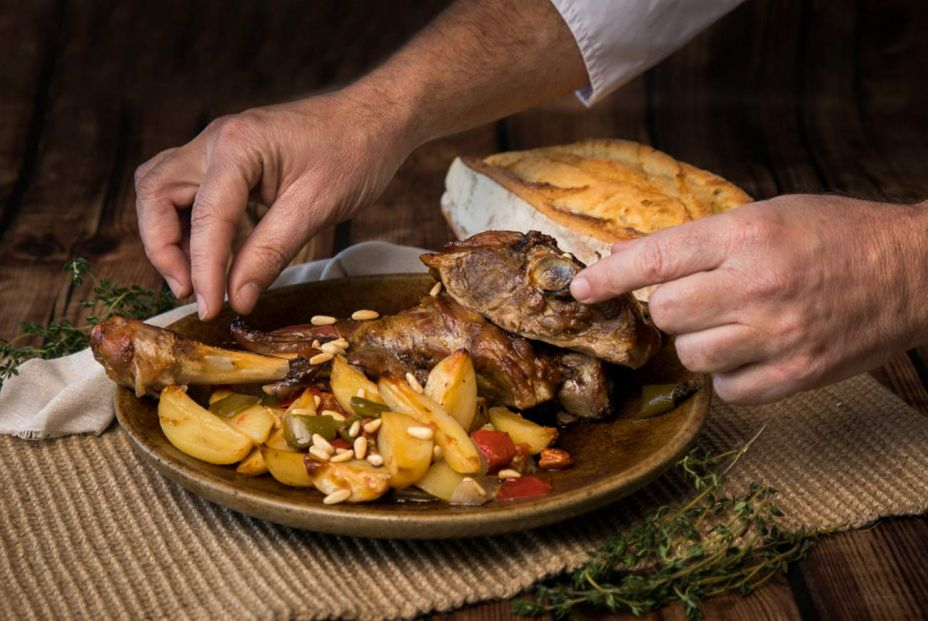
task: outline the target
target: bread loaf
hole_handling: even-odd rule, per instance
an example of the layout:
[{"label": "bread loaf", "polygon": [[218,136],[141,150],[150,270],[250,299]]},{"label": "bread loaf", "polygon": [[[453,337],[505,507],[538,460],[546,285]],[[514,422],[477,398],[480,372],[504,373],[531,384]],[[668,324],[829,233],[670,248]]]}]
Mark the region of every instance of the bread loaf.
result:
[{"label": "bread loaf", "polygon": [[646,235],[657,230],[728,210],[751,201],[746,193],[721,177],[679,161],[653,148],[630,141],[602,139],[524,151],[500,153],[484,158],[456,158],[446,176],[446,190],[442,198],[442,210],[456,236],[461,239],[485,230],[541,231],[557,239],[559,246],[589,264],[608,254],[614,242]]}]

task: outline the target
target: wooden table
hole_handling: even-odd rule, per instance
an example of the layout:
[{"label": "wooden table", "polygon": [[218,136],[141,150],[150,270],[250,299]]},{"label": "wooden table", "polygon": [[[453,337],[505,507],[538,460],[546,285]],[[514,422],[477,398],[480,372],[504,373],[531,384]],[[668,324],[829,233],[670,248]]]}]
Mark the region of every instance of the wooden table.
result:
[{"label": "wooden table", "polygon": [[[136,165],[162,149],[185,142],[216,116],[346,82],[386,55],[442,8],[445,2],[281,1],[272,2],[74,2],[38,0],[0,3],[0,313],[0,335],[12,336],[20,322],[79,316],[78,302],[88,292],[71,286],[60,265],[73,256],[87,257],[101,276],[156,288],[164,285],[145,259],[136,231],[132,174]],[[297,260],[325,257],[353,243],[374,238],[435,248],[451,238],[437,207],[445,171],[453,156],[553,144],[591,136],[618,136],[649,143],[681,159],[723,174],[759,199],[789,192],[840,192],[878,200],[913,201],[928,198],[928,91],[920,81],[928,74],[928,6],[918,0],[805,2],[798,0],[750,0],[675,55],[596,108],[588,111],[569,99],[421,147],[409,159],[377,203],[310,242]],[[748,598],[720,597],[705,604],[707,618],[898,619],[928,617],[928,519],[887,519],[874,527],[828,538],[786,575]],[[928,415],[928,349],[901,354],[874,374],[923,414]],[[507,602],[495,602],[441,616],[450,619],[512,619]],[[683,618],[681,609],[669,607],[651,618]],[[245,235],[259,214],[249,213]]]}]

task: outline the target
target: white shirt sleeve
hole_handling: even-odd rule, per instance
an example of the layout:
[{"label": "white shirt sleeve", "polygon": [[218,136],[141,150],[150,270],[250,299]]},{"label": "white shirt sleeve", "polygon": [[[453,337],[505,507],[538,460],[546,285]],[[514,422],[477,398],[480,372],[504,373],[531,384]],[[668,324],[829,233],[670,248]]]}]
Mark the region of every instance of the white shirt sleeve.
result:
[{"label": "white shirt sleeve", "polygon": [[590,81],[589,87],[577,92],[578,97],[589,107],[655,64],[683,45],[710,24],[744,0],[551,0],[573,34],[583,58]]}]

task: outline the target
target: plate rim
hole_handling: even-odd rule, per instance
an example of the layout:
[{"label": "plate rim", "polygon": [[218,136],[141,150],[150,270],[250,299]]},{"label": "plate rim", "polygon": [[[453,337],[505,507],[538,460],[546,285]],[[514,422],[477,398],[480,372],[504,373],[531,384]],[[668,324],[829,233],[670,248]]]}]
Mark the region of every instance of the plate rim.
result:
[{"label": "plate rim", "polygon": [[[386,511],[364,511],[365,505],[294,504],[291,500],[278,498],[272,493],[237,486],[204,469],[196,469],[182,463],[137,432],[123,407],[123,400],[137,400],[133,391],[116,385],[114,393],[114,406],[119,423],[132,441],[132,447],[162,475],[189,491],[230,510],[291,527],[329,534],[369,538],[448,539],[493,535],[549,525],[592,511],[637,491],[667,471],[685,452],[696,439],[708,413],[712,395],[708,376],[698,375],[699,390],[694,396],[694,412],[661,449],[661,453],[654,453],[625,470],[621,479],[609,477],[557,495],[510,503],[490,511],[481,511],[481,507],[463,507],[439,513],[393,509]],[[429,274],[409,273],[349,277],[325,281],[333,285],[341,281],[378,280],[416,277],[430,280]],[[274,289],[283,292],[300,289],[321,281],[310,281]],[[168,330],[195,315],[193,311],[168,325]],[[245,500],[247,509],[237,505]]]}]

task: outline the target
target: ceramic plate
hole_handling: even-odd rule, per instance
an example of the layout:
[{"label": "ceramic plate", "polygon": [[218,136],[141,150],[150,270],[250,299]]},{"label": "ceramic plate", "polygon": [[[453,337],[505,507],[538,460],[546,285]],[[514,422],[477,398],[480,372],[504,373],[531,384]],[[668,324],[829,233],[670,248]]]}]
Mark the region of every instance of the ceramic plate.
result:
[{"label": "ceramic plate", "polygon": [[[674,357],[672,347],[668,346],[643,369],[629,373],[622,383],[628,396],[618,406],[616,416],[605,422],[576,424],[562,432],[557,444],[571,453],[576,464],[566,471],[541,474],[554,485],[551,495],[520,501],[495,501],[480,507],[457,507],[438,502],[399,502],[387,499],[367,504],[325,506],[318,491],[282,486],[268,475],[253,478],[235,473],[234,466],[214,466],[185,455],[170,445],[160,429],[154,399],[137,399],[129,389],[117,388],[115,399],[118,421],[131,437],[140,455],[163,475],[208,500],[243,513],[293,527],[334,534],[384,538],[450,538],[497,534],[540,526],[563,520],[615,501],[655,479],[679,458],[695,438],[708,412],[711,392],[707,379],[699,376],[700,390],[672,412],[651,419],[633,420],[635,389],[644,384],[676,382],[691,376]],[[429,276],[419,274],[360,277],[303,284],[267,292],[248,322],[253,326],[266,329],[307,322],[314,313],[345,317],[358,308],[372,308],[386,315],[414,305],[434,284]],[[194,314],[172,324],[172,330],[211,344],[231,344],[228,328],[232,315],[227,309],[215,322],[201,323]]]}]

